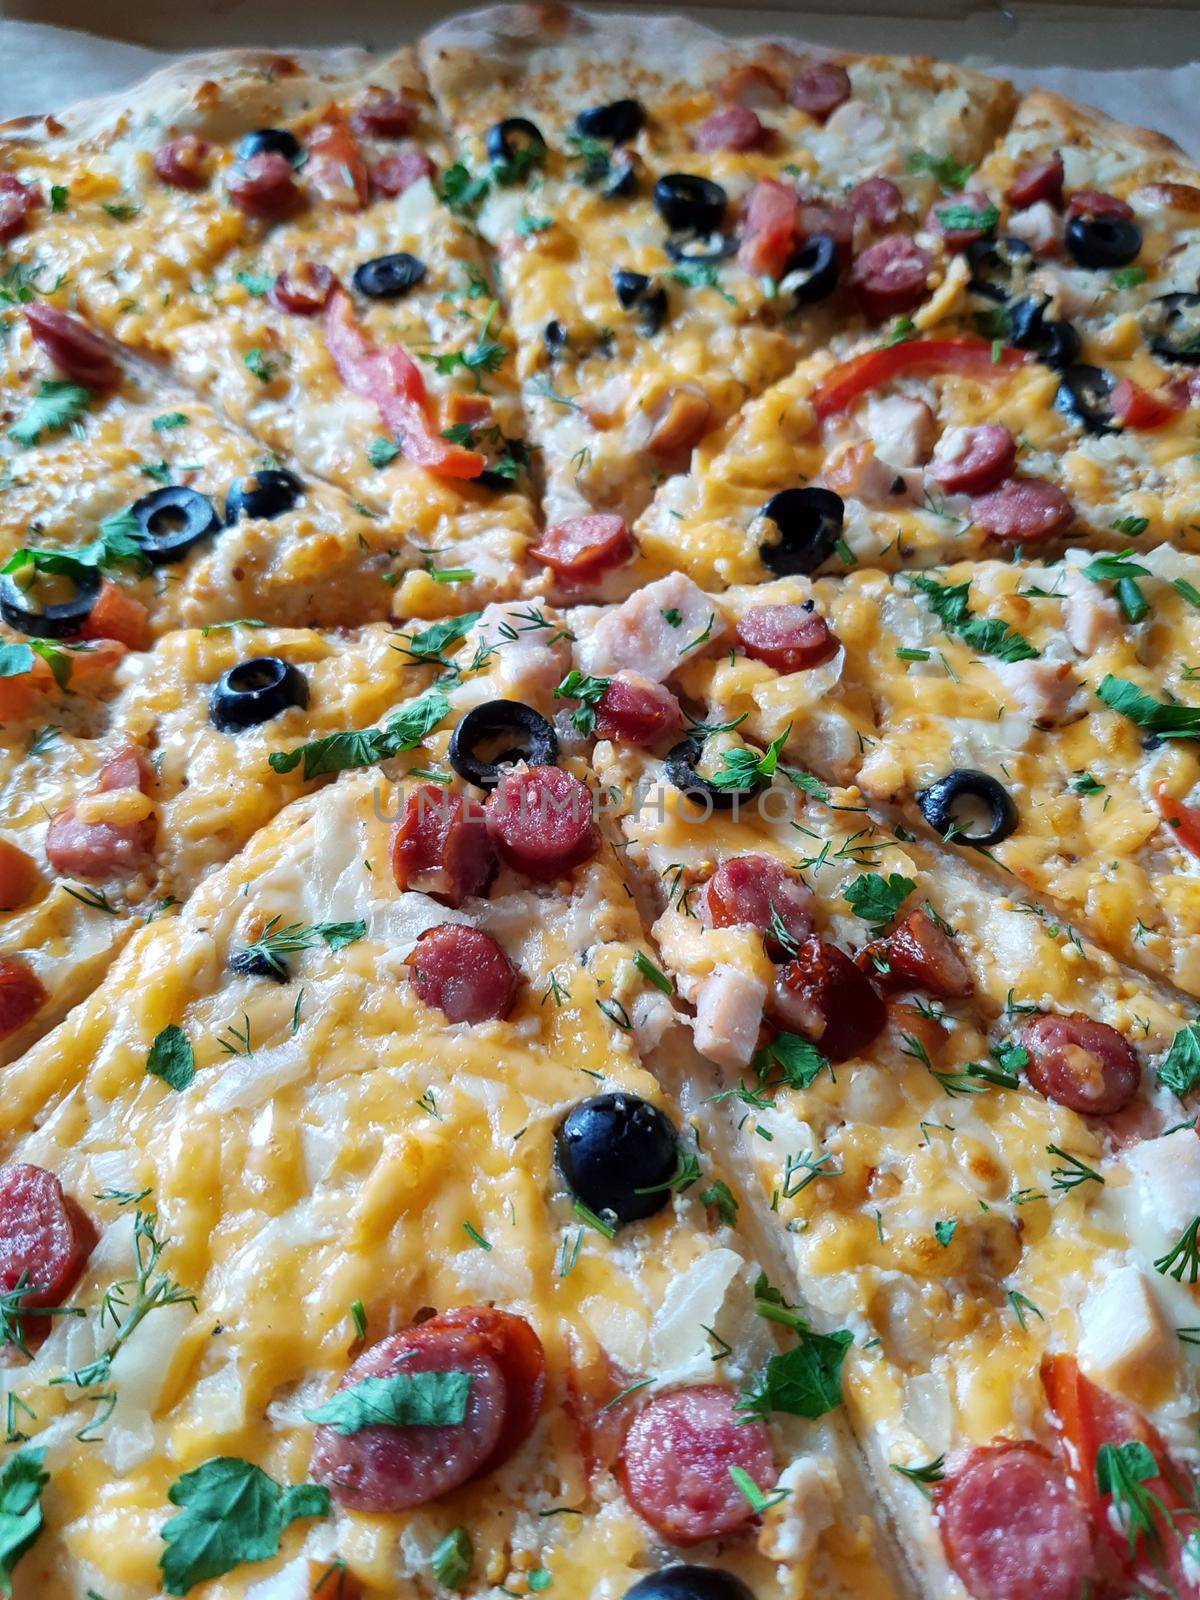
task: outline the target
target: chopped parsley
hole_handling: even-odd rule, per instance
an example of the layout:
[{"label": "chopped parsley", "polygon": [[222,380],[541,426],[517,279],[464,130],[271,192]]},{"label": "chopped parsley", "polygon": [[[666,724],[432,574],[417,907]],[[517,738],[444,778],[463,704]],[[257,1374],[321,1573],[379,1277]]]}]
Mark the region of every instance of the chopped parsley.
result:
[{"label": "chopped parsley", "polygon": [[916,887],[915,882],[898,873],[892,873],[886,878],[876,873],[866,873],[854,880],[845,890],[845,897],[855,915],[878,928],[892,921],[903,903]]},{"label": "chopped parsley", "polygon": [[268,358],[260,348],[254,347],[245,353],[243,357],[243,363],[250,373],[264,383],[270,382],[278,371],[278,363]]},{"label": "chopped parsley", "polygon": [[159,1078],[175,1091],[182,1091],[192,1083],[195,1074],[194,1053],[190,1043],[181,1029],[172,1023],[156,1035],[147,1058],[146,1072]]},{"label": "chopped parsley", "polygon": [[439,690],[429,690],[404,710],[394,715],[383,728],[338,732],[287,751],[272,752],[268,759],[272,770],[286,774],[303,762],[303,776],[306,780],[329,773],[366,767],[417,747],[449,712],[449,700]]},{"label": "chopped parsley", "polygon": [[814,1420],[837,1407],[841,1400],[841,1373],[846,1351],[853,1342],[853,1333],[841,1329],[827,1335],[816,1332],[796,1313],[772,1301],[758,1299],[755,1308],[758,1314],[793,1329],[799,1342],[793,1349],[771,1358],[757,1383],[743,1393],[740,1408],[744,1413],[766,1419],[773,1412],[778,1411]]},{"label": "chopped parsley", "polygon": [[916,150],[909,153],[905,164],[909,173],[930,175],[936,180],[945,193],[954,193],[962,190],[974,169],[972,165],[958,163],[950,155],[937,156],[922,150]]},{"label": "chopped parsley", "polygon": [[296,1519],[327,1516],[330,1503],[329,1490],[313,1484],[282,1487],[257,1465],[236,1457],[217,1457],[179,1478],[168,1491],[168,1500],[181,1510],[164,1524],[161,1535],[167,1546],[159,1560],[165,1594],[183,1596],[197,1584],[228,1573],[244,1563],[267,1560],[278,1554],[284,1530]]},{"label": "chopped parsley", "polygon": [[1037,658],[1039,653],[1025,638],[1000,619],[987,619],[971,616],[968,607],[970,584],[943,585],[928,576],[916,575],[911,581],[924,596],[947,632],[958,636],[967,645],[981,654],[992,656],[1007,663]]},{"label": "chopped parsley", "polygon": [[1102,681],[1096,693],[1103,703],[1138,726],[1165,739],[1200,739],[1200,708],[1169,702],[1161,702],[1142,692],[1135,684],[1108,674]]},{"label": "chopped parsley", "polygon": [[392,439],[384,437],[374,438],[369,444],[366,453],[369,464],[376,469],[380,469],[390,464],[400,453],[400,446]]},{"label": "chopped parsley", "polygon": [[42,1490],[49,1481],[49,1475],[43,1470],[44,1450],[36,1448],[13,1453],[0,1470],[0,1592],[11,1597],[13,1571],[20,1559],[32,1546],[42,1530],[43,1518],[40,1500]]},{"label": "chopped parsley", "polygon": [[20,418],[7,430],[7,437],[19,445],[26,447],[36,446],[44,435],[63,431],[81,417],[93,399],[92,391],[82,386],[62,380],[43,380],[39,385],[37,395]]},{"label": "chopped parsley", "polygon": [[573,668],[563,679],[554,691],[554,699],[571,699],[579,702],[578,708],[570,714],[572,723],[579,732],[587,737],[595,730],[596,708],[610,684],[610,678],[588,676]]},{"label": "chopped parsley", "polygon": [[1158,1081],[1182,1099],[1200,1082],[1200,1023],[1194,1022],[1184,1026],[1176,1033],[1166,1054],[1157,1070]]},{"label": "chopped parsley", "polygon": [[435,1582],[450,1590],[459,1590],[464,1586],[470,1576],[474,1558],[474,1546],[468,1531],[463,1526],[457,1526],[436,1545],[430,1556],[431,1569]]},{"label": "chopped parsley", "polygon": [[371,1426],[457,1426],[463,1422],[473,1378],[469,1372],[456,1370],[401,1372],[385,1377],[370,1376],[336,1392],[321,1407],[304,1413],[307,1420],[332,1428],[338,1435],[349,1436]]}]

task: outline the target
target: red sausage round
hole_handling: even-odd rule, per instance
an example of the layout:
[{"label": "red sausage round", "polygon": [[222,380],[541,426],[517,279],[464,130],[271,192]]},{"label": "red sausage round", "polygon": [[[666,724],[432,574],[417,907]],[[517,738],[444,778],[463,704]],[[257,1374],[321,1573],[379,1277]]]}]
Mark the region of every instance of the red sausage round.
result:
[{"label": "red sausage round", "polygon": [[506,1384],[506,1412],[500,1434],[491,1454],[480,1471],[491,1471],[509,1459],[531,1433],[540,1413],[545,1391],[546,1364],[544,1350],[536,1332],[522,1316],[486,1307],[460,1307],[449,1310],[434,1320],[436,1325],[464,1329],[483,1338],[492,1358],[500,1368]]},{"label": "red sausage round", "polygon": [[1037,479],[1010,478],[991,491],[971,500],[971,519],[987,533],[1006,542],[1025,544],[1049,540],[1068,528],[1074,518],[1073,507],[1064,492],[1053,484]]},{"label": "red sausage round", "polygon": [[297,204],[300,194],[291,162],[279,151],[263,151],[233,168],[227,177],[226,186],[229,197],[238,208],[252,216],[269,218],[284,214]]},{"label": "red sausage round", "polygon": [[[89,1218],[63,1190],[57,1177],[37,1166],[18,1163],[0,1166],[0,1293],[27,1286],[20,1303],[29,1310],[61,1306],[73,1289],[96,1242],[97,1234]],[[51,1326],[51,1318],[28,1315],[21,1318],[23,1340],[27,1343],[40,1342]]]},{"label": "red sausage round", "polygon": [[457,1371],[472,1377],[463,1422],[451,1426],[377,1424],[343,1436],[327,1423],[316,1428],[311,1466],[313,1480],[328,1487],[336,1501],[357,1511],[394,1513],[427,1503],[458,1487],[488,1467],[504,1431],[508,1404],[506,1378],[486,1339],[469,1329],[450,1327],[432,1321],[394,1334],[364,1352],[351,1364],[338,1388],[340,1392],[368,1378],[385,1378],[404,1373]]},{"label": "red sausage round", "polygon": [[766,139],[768,132],[752,108],[735,103],[713,112],[698,128],[693,140],[694,148],[701,152],[711,152],[720,150],[747,151],[759,148]]},{"label": "red sausage round", "polygon": [[805,66],[793,79],[788,87],[787,98],[792,106],[823,122],[834,110],[851,97],[851,84],[846,68],[834,62],[814,61]]},{"label": "red sausage round", "polygon": [[121,372],[107,343],[82,321],[45,303],[33,303],[23,309],[34,340],[64,376],[91,390],[106,390],[120,381]]},{"label": "red sausage round", "polygon": [[157,176],[168,185],[185,190],[199,190],[208,182],[208,159],[211,147],[207,141],[193,134],[184,134],[158,147],[153,158],[153,167]]},{"label": "red sausage round", "polygon": [[595,708],[595,732],[601,738],[648,748],[680,730],[682,717],[676,697],[664,686],[634,673],[619,673],[610,679]]},{"label": "red sausage round", "polygon": [[391,138],[403,136],[411,131],[417,120],[417,110],[413,104],[378,87],[372,87],[366,91],[351,113],[350,126],[355,133],[361,136]]},{"label": "red sausage round", "polygon": [[963,250],[968,245],[984,237],[987,231],[986,227],[947,221],[948,217],[958,213],[970,213],[982,216],[993,209],[989,196],[980,191],[969,191],[939,200],[930,208],[925,220],[925,228],[940,235],[946,248],[952,251]]},{"label": "red sausage round", "polygon": [[916,909],[908,914],[887,937],[867,946],[860,960],[860,970],[879,981],[909,983],[931,994],[946,998],[964,997],[973,991],[973,982],[968,968],[951,937],[924,910]]},{"label": "red sausage round", "polygon": [[294,315],[314,316],[323,310],[338,280],[332,270],[323,264],[302,260],[278,274],[269,294],[270,302],[281,310]]},{"label": "red sausage round", "polygon": [[1142,1078],[1139,1063],[1128,1042],[1113,1028],[1077,1012],[1066,1016],[1044,1014],[1028,1020],[1017,1033],[1018,1042],[1027,1050],[1030,1058],[1025,1070],[1031,1085],[1048,1098],[1081,1114],[1106,1116],[1122,1110],[1136,1095]]},{"label": "red sausage round", "polygon": [[1074,193],[1068,198],[1066,212],[1068,219],[1079,216],[1090,217],[1109,217],[1132,221],[1134,215],[1132,208],[1124,201],[1113,195],[1101,191],[1081,190]]},{"label": "red sausage round", "polygon": [[508,774],[490,795],[485,806],[488,828],[503,860],[514,869],[540,881],[549,881],[565,874],[595,853],[598,837],[592,819],[592,795],[585,784],[559,767],[541,766]]},{"label": "red sausage round", "polygon": [[900,217],[903,207],[903,197],[897,186],[888,179],[876,176],[862,181],[852,187],[845,197],[845,203],[856,217],[862,217],[872,230],[879,231],[892,226]]},{"label": "red sausage round", "polygon": [[928,254],[905,235],[888,235],[868,247],[855,260],[850,280],[863,312],[873,320],[878,321],[912,310],[924,296],[932,262]]},{"label": "red sausage round", "polygon": [[0,955],[0,1041],[18,1031],[40,1010],[47,998],[46,991],[36,975],[23,959],[15,956]]},{"label": "red sausage round", "polygon": [[415,147],[411,147],[384,158],[372,166],[370,176],[372,187],[380,193],[389,196],[397,196],[422,178],[432,178],[437,170],[434,162],[425,152]]},{"label": "red sausage round", "polygon": [[1016,445],[1008,429],[998,424],[984,424],[976,426],[950,430],[940,439],[926,473],[948,493],[982,494],[1000,482],[1012,472],[1016,459]]},{"label": "red sausage round", "polygon": [[441,785],[431,783],[418,786],[408,794],[402,816],[393,827],[390,844],[393,875],[398,888],[424,893],[457,908],[466,898],[482,894],[498,866],[495,848],[488,832],[482,805],[473,799],[449,792]]},{"label": "red sausage round", "polygon": [[767,949],[774,959],[783,959],[812,933],[812,893],[779,861],[762,855],[743,855],[726,859],[707,882],[700,903],[701,920],[711,928],[744,925],[754,926],[766,937]]},{"label": "red sausage round", "polygon": [[549,568],[559,577],[570,582],[590,582],[624,563],[633,552],[633,542],[624,519],[613,513],[593,513],[569,519],[547,528],[530,552],[533,558]]},{"label": "red sausage round", "polygon": [[885,1003],[846,953],[813,935],[802,941],[792,960],[779,969],[767,1006],[778,1025],[806,1037],[833,1061],[859,1054],[883,1029],[887,1017]]},{"label": "red sausage round", "polygon": [[811,603],[754,606],[736,623],[736,636],[748,657],[763,662],[781,673],[788,674],[811,669],[832,658],[840,647],[840,642],[823,617],[813,609]]},{"label": "red sausage round", "polygon": [[948,1562],[974,1600],[1078,1600],[1096,1573],[1087,1516],[1071,1491],[1061,1468],[1048,1454],[1033,1444],[1004,1443],[973,1449],[964,1464],[935,1489],[936,1515]]},{"label": "red sausage round", "polygon": [[422,1001],[441,1010],[449,1022],[475,1024],[504,1018],[511,1009],[516,994],[518,974],[495,939],[480,930],[461,924],[441,924],[426,930],[419,937],[408,962],[414,987]]},{"label": "red sausage round", "polygon": [[33,186],[25,184],[11,174],[0,174],[0,244],[4,244],[24,231],[28,223],[29,214],[42,203],[41,195]]},{"label": "red sausage round", "polygon": [[761,1420],[745,1420],[730,1389],[714,1384],[676,1390],[652,1399],[637,1416],[625,1437],[621,1470],[628,1499],[638,1513],[664,1538],[682,1546],[730,1534],[747,1522],[754,1512],[729,1472],[732,1466],[744,1470],[760,1490],[766,1493],[775,1483],[775,1468],[769,1434]]},{"label": "red sausage round", "polygon": [[1044,200],[1057,207],[1061,206],[1064,176],[1063,160],[1060,153],[1056,152],[1050,158],[1025,168],[1018,172],[1006,192],[1005,198],[1013,208],[1024,208]]}]

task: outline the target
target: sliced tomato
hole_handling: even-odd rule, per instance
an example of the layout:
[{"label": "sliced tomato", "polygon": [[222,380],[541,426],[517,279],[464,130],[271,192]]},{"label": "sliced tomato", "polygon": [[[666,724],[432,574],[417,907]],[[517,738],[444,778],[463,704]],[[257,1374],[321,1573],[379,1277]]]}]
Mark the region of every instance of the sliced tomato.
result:
[{"label": "sliced tomato", "polygon": [[430,417],[424,379],[415,361],[397,344],[380,349],[358,324],[349,295],[339,287],[329,296],[324,315],[324,341],[344,386],[374,402],[387,429],[399,438],[405,458],[437,475],[457,479],[476,479],[486,467],[485,456],[442,439]]},{"label": "sliced tomato", "polygon": [[1156,804],[1161,818],[1172,830],[1179,843],[1192,854],[1200,857],[1200,807],[1176,801],[1167,794],[1165,785],[1159,784],[1155,791]]},{"label": "sliced tomato", "polygon": [[1030,359],[1028,353],[1008,347],[1001,348],[995,355],[991,343],[975,340],[953,339],[949,340],[908,340],[864,352],[836,366],[817,389],[813,397],[814,410],[820,419],[845,411],[865,394],[879,388],[898,377],[918,373],[951,373],[982,379],[1019,367]]},{"label": "sliced tomato", "polygon": [[1127,378],[1122,378],[1113,389],[1110,401],[1110,407],[1115,420],[1123,427],[1147,430],[1161,427],[1176,414],[1176,407],[1143,389]]},{"label": "sliced tomato", "polygon": [[304,172],[305,179],[320,196],[339,209],[360,210],[366,205],[369,194],[369,177],[367,167],[357,143],[347,123],[335,107],[330,107],[322,119],[310,132],[306,140],[308,159]]},{"label": "sliced tomato", "polygon": [[105,639],[117,641],[131,650],[145,650],[148,640],[148,613],[145,605],[116,584],[106,579],[102,584],[101,591],[82,631],[82,639],[90,641]]},{"label": "sliced tomato", "polygon": [[[1064,1434],[1068,1475],[1078,1496],[1090,1510],[1094,1527],[1113,1552],[1123,1574],[1147,1594],[1170,1596],[1172,1600],[1200,1600],[1200,1584],[1188,1574],[1192,1563],[1184,1564],[1184,1544],[1190,1532],[1200,1527],[1200,1513],[1195,1508],[1194,1485],[1170,1458],[1162,1437],[1135,1407],[1088,1380],[1071,1355],[1057,1355],[1044,1360],[1041,1377],[1050,1407]],[[1099,1492],[1096,1475],[1097,1460],[1102,1446],[1136,1442],[1148,1448],[1163,1475],[1143,1482],[1155,1533],[1139,1532],[1132,1541],[1113,1512],[1113,1496]]]}]

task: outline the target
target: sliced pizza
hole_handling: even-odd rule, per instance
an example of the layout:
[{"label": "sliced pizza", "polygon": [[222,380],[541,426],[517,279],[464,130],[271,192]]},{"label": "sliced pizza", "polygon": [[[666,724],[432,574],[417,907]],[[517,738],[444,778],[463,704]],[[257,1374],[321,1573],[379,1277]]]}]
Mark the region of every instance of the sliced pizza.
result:
[{"label": "sliced pizza", "polygon": [[544,470],[547,531],[534,553],[557,578],[595,588],[629,552],[628,528],[662,477],[684,470],[698,441],[847,321],[879,321],[916,306],[940,271],[942,247],[920,248],[911,238],[946,178],[955,183],[987,150],[1012,111],[1011,89],[1000,81],[920,59],[800,55],[782,42],[729,43],[697,25],[530,7],[499,7],[444,23],[422,42],[422,54],[434,92],[460,138],[461,162],[443,177],[442,194],[475,222],[495,251],[518,342],[525,404]]}]

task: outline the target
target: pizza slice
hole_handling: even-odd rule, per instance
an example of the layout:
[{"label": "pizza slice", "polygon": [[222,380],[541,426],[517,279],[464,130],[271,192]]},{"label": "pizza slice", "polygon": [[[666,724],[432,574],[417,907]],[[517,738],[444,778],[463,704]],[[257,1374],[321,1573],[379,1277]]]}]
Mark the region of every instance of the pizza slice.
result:
[{"label": "pizza slice", "polygon": [[917,305],[940,270],[942,245],[920,248],[911,238],[947,176],[954,182],[986,152],[1012,111],[1011,90],[1001,82],[914,58],[803,55],[783,41],[732,43],[674,17],[660,22],[522,7],[499,7],[445,23],[422,41],[422,58],[440,106],[460,137],[460,163],[443,177],[442,194],[476,224],[495,252],[517,339],[525,405],[545,473],[548,530],[534,554],[558,577],[594,588],[629,552],[629,528],[661,478],[684,470],[697,442],[849,320],[878,322]]},{"label": "pizza slice", "polygon": [[[20,1600],[42,1593],[377,1596],[434,1591],[608,1593],[640,1600],[696,1590],[723,1598],[890,1594],[885,1561],[859,1508],[836,1409],[847,1338],[818,1336],[739,1230],[737,1196],[650,1069],[675,1017],[615,861],[591,815],[587,771],[572,754],[491,774],[488,794],[429,778],[475,748],[464,716],[379,772],[350,773],[284,812],[171,918],[139,931],[102,987],[6,1073],[0,1201],[5,1217],[7,1383],[21,1444],[5,1484],[29,1512],[13,1575]],[[582,791],[590,809],[577,820],[566,802]],[[558,809],[519,806],[537,790]]]},{"label": "pizza slice", "polygon": [[322,739],[338,747],[417,744],[436,705],[413,698],[434,675],[381,624],[345,636],[238,624],[215,624],[208,629],[174,632],[146,652],[126,653],[111,641],[35,653],[27,643],[0,644],[0,701],[6,750],[0,762],[0,1061],[12,1061],[91,991],[135,929],[185,901],[199,883],[302,791],[310,774],[270,760],[281,747]]},{"label": "pizza slice", "polygon": [[[501,582],[533,537],[535,522],[525,486],[528,464],[505,330],[477,240],[438,203],[430,179],[445,163],[444,145],[411,49],[381,60],[354,54],[350,76],[307,75],[297,60],[253,54],[186,62],[142,86],[132,107],[121,97],[74,121],[6,151],[13,179],[44,201],[38,158],[82,166],[84,179],[51,186],[67,196],[59,206],[31,202],[10,245],[14,293],[46,295],[58,312],[77,313],[141,353],[170,359],[173,372],[272,450],[295,459],[303,473],[336,481],[446,570],[483,570]],[[97,233],[86,199],[103,187],[90,168],[96,161],[120,168],[137,190]],[[434,603],[437,592],[417,581],[403,606],[409,612]]]}]

